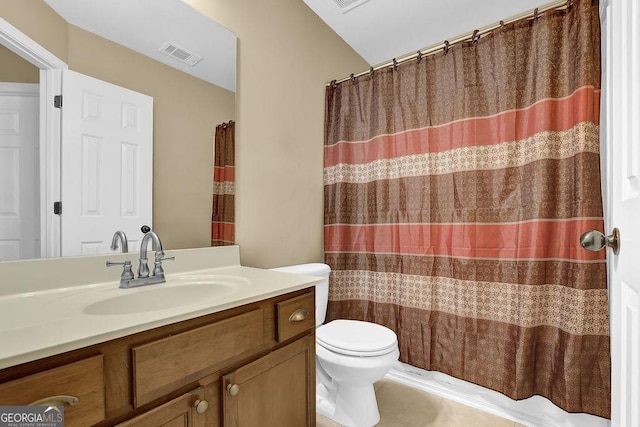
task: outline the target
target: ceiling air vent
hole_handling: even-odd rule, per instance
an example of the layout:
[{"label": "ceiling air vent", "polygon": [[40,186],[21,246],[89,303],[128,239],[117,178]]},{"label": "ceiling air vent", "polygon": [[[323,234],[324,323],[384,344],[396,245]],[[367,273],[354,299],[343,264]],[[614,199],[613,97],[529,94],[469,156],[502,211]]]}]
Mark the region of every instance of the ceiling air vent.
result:
[{"label": "ceiling air vent", "polygon": [[369,0],[333,0],[342,13],[345,13],[367,2]]},{"label": "ceiling air vent", "polygon": [[186,49],[172,42],[166,42],[159,50],[159,51],[180,61],[190,66],[194,66],[200,61],[202,60],[202,57],[193,53]]}]

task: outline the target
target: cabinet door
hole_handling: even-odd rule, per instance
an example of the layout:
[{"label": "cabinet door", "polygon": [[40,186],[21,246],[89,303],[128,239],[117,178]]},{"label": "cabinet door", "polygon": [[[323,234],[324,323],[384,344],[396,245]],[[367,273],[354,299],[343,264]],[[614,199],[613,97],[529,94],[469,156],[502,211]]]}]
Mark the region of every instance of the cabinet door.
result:
[{"label": "cabinet door", "polygon": [[288,427],[315,426],[315,335],[309,335],[267,355],[223,377],[223,421],[225,427]]},{"label": "cabinet door", "polygon": [[117,427],[202,427],[205,425],[205,414],[208,404],[204,398],[204,389],[201,387],[134,418],[117,425]]}]

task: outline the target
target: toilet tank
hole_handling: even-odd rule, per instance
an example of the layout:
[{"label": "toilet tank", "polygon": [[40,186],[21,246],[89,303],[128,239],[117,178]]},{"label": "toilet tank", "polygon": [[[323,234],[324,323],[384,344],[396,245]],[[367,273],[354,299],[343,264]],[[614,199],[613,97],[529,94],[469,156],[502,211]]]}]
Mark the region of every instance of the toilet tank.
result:
[{"label": "toilet tank", "polygon": [[329,278],[331,270],[328,265],[320,263],[309,263],[307,264],[303,264],[274,268],[271,270],[296,274],[301,274],[321,277],[324,279],[315,285],[316,326],[323,325],[326,315],[328,300]]}]

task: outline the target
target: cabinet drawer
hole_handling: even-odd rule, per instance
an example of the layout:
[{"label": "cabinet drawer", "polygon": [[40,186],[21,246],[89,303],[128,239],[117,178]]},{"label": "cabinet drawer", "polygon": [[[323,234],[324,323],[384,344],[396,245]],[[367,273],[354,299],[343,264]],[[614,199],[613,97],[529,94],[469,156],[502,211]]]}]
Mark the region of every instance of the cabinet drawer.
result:
[{"label": "cabinet drawer", "polygon": [[279,343],[307,331],[311,329],[315,326],[315,294],[312,292],[277,303],[276,307],[277,315],[277,329],[276,338]]},{"label": "cabinet drawer", "polygon": [[264,329],[263,310],[259,309],[250,312],[136,347],[132,348],[133,369],[134,403],[137,407],[187,384],[197,381],[202,376],[222,368],[236,360],[240,360],[260,351],[264,348]]},{"label": "cabinet drawer", "polygon": [[65,426],[70,427],[76,426],[83,427],[95,424],[105,419],[103,356],[100,355],[44,371],[9,382],[0,385],[0,405],[27,405],[35,401],[54,396],[67,395],[79,398],[77,405],[67,407],[65,411]]}]

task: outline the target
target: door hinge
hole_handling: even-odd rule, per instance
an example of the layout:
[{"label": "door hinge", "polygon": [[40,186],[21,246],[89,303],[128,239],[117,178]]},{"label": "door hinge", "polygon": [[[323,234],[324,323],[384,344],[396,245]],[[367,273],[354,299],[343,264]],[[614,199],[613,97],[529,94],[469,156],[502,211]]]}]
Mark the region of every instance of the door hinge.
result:
[{"label": "door hinge", "polygon": [[62,206],[61,201],[56,201],[58,202],[54,202],[54,214],[59,215],[61,215],[62,211]]},{"label": "door hinge", "polygon": [[57,108],[61,109],[62,107],[62,101],[63,103],[62,95],[55,95],[54,98],[54,107]]}]

